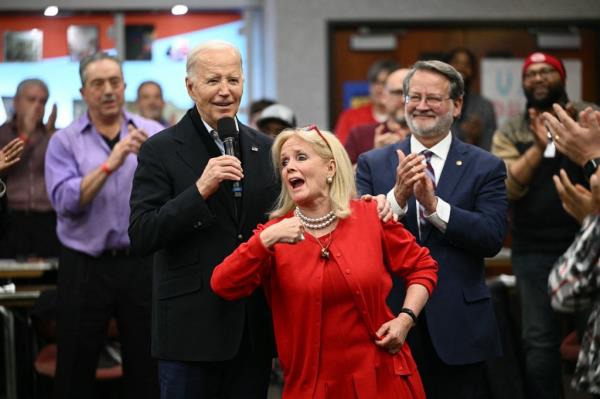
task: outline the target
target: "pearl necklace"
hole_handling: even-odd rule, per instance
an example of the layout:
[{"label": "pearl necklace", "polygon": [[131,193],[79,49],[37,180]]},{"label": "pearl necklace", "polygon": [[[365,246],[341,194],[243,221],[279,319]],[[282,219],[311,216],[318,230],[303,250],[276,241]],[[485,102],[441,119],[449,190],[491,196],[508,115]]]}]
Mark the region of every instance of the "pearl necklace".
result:
[{"label": "pearl necklace", "polygon": [[314,230],[318,230],[323,229],[331,225],[337,218],[337,217],[333,211],[328,212],[327,214],[321,217],[317,218],[311,218],[303,214],[297,206],[294,213],[300,220],[303,226],[309,229]]}]

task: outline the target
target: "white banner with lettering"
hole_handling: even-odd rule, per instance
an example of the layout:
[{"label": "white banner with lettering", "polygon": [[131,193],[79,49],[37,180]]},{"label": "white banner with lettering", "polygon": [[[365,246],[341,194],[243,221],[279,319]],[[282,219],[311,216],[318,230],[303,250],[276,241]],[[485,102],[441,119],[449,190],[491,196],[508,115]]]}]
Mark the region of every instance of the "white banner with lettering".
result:
[{"label": "white banner with lettering", "polygon": [[[497,125],[500,126],[509,118],[523,112],[526,102],[522,87],[522,73],[523,59],[508,59],[484,58],[481,62],[481,94],[492,102],[495,108],[497,120]],[[576,59],[564,59],[563,62],[565,66],[567,78],[566,80],[567,88],[567,92],[571,101],[581,101],[581,78],[582,64],[580,60]]]}]

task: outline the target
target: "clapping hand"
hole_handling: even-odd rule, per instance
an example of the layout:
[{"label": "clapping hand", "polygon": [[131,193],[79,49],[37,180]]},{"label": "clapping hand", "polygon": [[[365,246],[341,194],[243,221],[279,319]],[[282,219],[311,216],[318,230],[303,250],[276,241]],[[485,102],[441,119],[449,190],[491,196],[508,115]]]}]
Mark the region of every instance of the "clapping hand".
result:
[{"label": "clapping hand", "polygon": [[412,153],[406,156],[404,154],[401,150],[397,150],[397,154],[399,159],[399,163],[396,172],[396,183],[394,187],[394,195],[400,207],[404,208],[408,199],[413,193],[415,184],[422,178],[427,178],[425,172],[426,165],[424,161],[424,156],[422,155]]},{"label": "clapping hand", "polygon": [[579,113],[579,123],[574,120],[569,113],[558,104],[553,105],[556,116],[546,112],[542,115],[550,132],[557,149],[578,165],[582,166],[589,160],[600,156],[600,111],[593,110],[590,106]]},{"label": "clapping hand", "polygon": [[148,136],[144,130],[135,128],[132,124],[128,124],[128,134],[114,146],[114,147],[106,162],[107,167],[112,171],[116,170],[122,165],[129,154],[137,154],[141,146],[146,140]]},{"label": "clapping hand", "polygon": [[19,138],[15,138],[3,147],[0,151],[0,173],[2,173],[7,169],[13,165],[20,161],[20,157],[23,151],[24,147],[23,141]]},{"label": "clapping hand", "polygon": [[561,168],[559,176],[553,176],[553,180],[565,211],[577,220],[581,224],[587,215],[594,213],[598,213],[600,210],[600,194],[597,193],[595,199],[592,192],[579,184],[573,185],[565,171]]}]

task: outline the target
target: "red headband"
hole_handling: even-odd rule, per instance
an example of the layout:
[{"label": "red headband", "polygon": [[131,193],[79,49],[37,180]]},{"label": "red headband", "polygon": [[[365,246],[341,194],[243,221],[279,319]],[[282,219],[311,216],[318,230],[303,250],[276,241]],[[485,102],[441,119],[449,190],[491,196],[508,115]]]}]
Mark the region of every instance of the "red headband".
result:
[{"label": "red headband", "polygon": [[551,66],[556,69],[564,82],[566,79],[566,72],[564,67],[561,61],[557,58],[545,53],[540,52],[536,52],[531,54],[525,59],[522,70],[522,74],[525,74],[530,65],[538,63],[545,63]]}]

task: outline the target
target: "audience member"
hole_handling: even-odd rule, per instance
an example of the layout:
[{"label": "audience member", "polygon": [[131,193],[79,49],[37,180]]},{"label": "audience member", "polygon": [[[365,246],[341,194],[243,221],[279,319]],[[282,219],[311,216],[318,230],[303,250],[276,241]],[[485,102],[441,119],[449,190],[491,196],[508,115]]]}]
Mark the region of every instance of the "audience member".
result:
[{"label": "audience member", "polygon": [[145,81],[138,86],[136,102],[137,108],[141,116],[148,119],[155,120],[165,127],[170,125],[164,117],[164,113],[165,103],[163,97],[163,93],[160,84],[154,81]]},{"label": "audience member", "polygon": [[257,129],[256,121],[260,116],[263,110],[268,107],[276,103],[274,100],[268,99],[261,99],[254,101],[250,104],[249,109],[249,121],[248,126],[254,129]]},{"label": "audience member", "polygon": [[12,166],[20,161],[23,150],[23,141],[18,138],[11,141],[0,149],[0,239],[5,234],[6,230],[7,219],[6,212],[7,214],[6,194],[7,188],[6,184],[1,177],[4,173],[7,170]]},{"label": "audience member", "polygon": [[46,84],[40,79],[27,79],[18,84],[14,100],[14,117],[0,127],[0,147],[18,138],[24,144],[20,162],[4,174],[9,183],[6,196],[8,210],[6,231],[0,243],[0,258],[53,257],[58,256],[60,246],[56,234],[56,215],[48,198],[44,178],[44,159],[49,140],[54,130],[54,121],[56,117],[55,106],[45,126],[43,120],[45,107],[49,94]]},{"label": "audience member", "polygon": [[[578,311],[592,307],[582,339],[581,346],[571,384],[577,390],[593,394],[593,398],[600,398],[600,348],[597,344],[600,340],[600,302],[597,298],[599,292],[598,282],[600,278],[600,168],[591,177],[591,194],[593,205],[592,212],[588,214],[581,228],[574,241],[564,254],[557,260],[550,273],[548,283],[552,306],[555,310],[570,312]],[[596,133],[600,135],[599,128]]]},{"label": "audience member", "polygon": [[557,116],[544,112],[544,117],[547,122],[556,146],[578,164],[585,165],[586,176],[590,174],[591,192],[580,185],[572,186],[563,170],[560,178],[553,176],[565,210],[571,215],[582,222],[582,226],[573,243],[554,265],[549,277],[549,287],[552,305],[556,310],[571,312],[586,309],[592,304],[592,308],[582,340],[575,370],[571,384],[577,390],[593,394],[594,398],[600,398],[600,348],[597,343],[600,336],[600,302],[596,299],[598,295],[598,281],[600,273],[600,169],[597,165],[589,164],[585,161],[599,155],[597,151],[600,146],[600,112],[588,108],[580,114],[579,123],[575,122],[558,104],[553,105]]},{"label": "audience member", "polygon": [[[552,310],[547,289],[548,276],[555,261],[569,246],[578,229],[578,224],[562,208],[559,196],[554,186],[552,177],[562,169],[575,184],[584,184],[585,180],[582,168],[557,151],[553,142],[549,141],[547,129],[544,125],[542,112],[551,112],[553,102],[566,107],[569,100],[565,88],[566,71],[560,60],[548,54],[537,52],[526,57],[522,70],[523,76],[523,88],[527,101],[525,112],[508,120],[493,136],[492,152],[504,160],[507,168],[506,186],[509,198],[512,202],[512,268],[516,276],[521,305],[522,335],[525,363],[527,397],[535,398],[559,398],[562,390],[559,347],[561,338],[557,316]],[[585,104],[573,103],[575,110],[583,109]]]},{"label": "audience member", "polygon": [[402,86],[404,79],[410,70],[405,68],[395,70],[389,74],[385,82],[383,100],[388,118],[383,123],[366,124],[353,127],[350,131],[348,137],[344,146],[349,156],[352,163],[355,164],[360,154],[374,148],[379,148],[403,140],[409,132],[404,113],[404,94]]},{"label": "audience member", "polygon": [[383,101],[383,89],[387,76],[393,71],[399,68],[399,64],[395,61],[391,60],[381,60],[372,64],[368,72],[367,77],[369,84],[369,90],[370,102],[362,106],[345,110],[340,115],[336,123],[334,131],[339,140],[344,144],[351,129],[356,126],[364,124],[369,124],[383,122],[388,118]]},{"label": "audience member", "polygon": [[256,121],[256,125],[258,130],[274,138],[284,129],[296,127],[296,118],[292,110],[284,105],[280,104],[274,104],[269,106],[262,111],[260,116]]},{"label": "audience member", "polygon": [[[263,293],[258,291],[241,301],[229,302],[218,298],[209,287],[209,281],[214,267],[252,234],[252,230],[257,224],[265,221],[267,212],[277,196],[277,184],[269,162],[270,138],[236,121],[239,158],[224,154],[223,143],[217,132],[218,121],[224,117],[236,117],[242,96],[244,79],[240,51],[227,42],[210,41],[192,50],[187,60],[186,90],[196,104],[176,125],[149,139],[141,148],[138,167],[135,174],[131,199],[130,239],[136,252],[147,255],[155,253],[154,272],[152,354],[158,359],[162,399],[210,397],[245,398],[266,398],[274,347],[271,318]],[[242,199],[234,197],[231,181],[241,181]]]},{"label": "audience member", "polygon": [[[374,204],[350,199],[355,195],[352,165],[341,143],[331,133],[312,128],[285,131],[276,138],[272,151],[273,165],[280,175],[281,192],[270,222],[257,228],[248,242],[241,245],[215,269],[211,279],[211,286],[217,294],[228,300],[237,300],[249,296],[261,285],[271,304],[279,357],[284,371],[285,379],[283,396],[287,398],[426,398],[415,362],[405,340],[435,285],[437,265],[426,249],[419,246],[412,235],[399,222],[380,223]],[[406,280],[407,294],[397,318],[384,302],[392,286],[390,273],[395,273]],[[355,245],[358,237],[362,245]]]},{"label": "audience member", "polygon": [[455,68],[462,75],[465,85],[465,91],[462,110],[461,114],[456,118],[452,126],[453,133],[460,139],[466,142],[480,147],[488,151],[491,149],[492,138],[496,128],[496,117],[493,104],[485,98],[471,90],[472,81],[477,77],[478,63],[474,54],[468,49],[459,47],[452,50],[447,57],[447,62]]},{"label": "audience member", "polygon": [[125,397],[154,398],[159,394],[155,361],[150,358],[150,307],[152,279],[151,258],[132,255],[127,231],[129,212],[129,201],[134,171],[137,165],[136,155],[147,136],[164,129],[159,123],[128,113],[123,109],[125,85],[121,65],[118,59],[102,52],[82,59],[79,70],[82,85],[81,96],[89,109],[80,118],[51,137],[46,156],[46,182],[51,201],[58,214],[58,235],[63,247],[59,261],[57,312],[57,335],[58,353],[55,389],[57,398],[91,398],[99,355],[106,337],[109,319],[116,318],[123,362]]},{"label": "audience member", "polygon": [[[460,114],[464,89],[462,77],[452,66],[439,61],[420,61],[415,64],[404,81],[406,97],[405,116],[412,135],[403,141],[383,148],[372,150],[359,156],[357,167],[357,185],[360,193],[388,193],[388,199],[408,230],[417,237],[420,244],[426,246],[440,265],[438,285],[425,308],[415,329],[409,334],[408,341],[418,366],[428,398],[487,398],[484,361],[500,355],[501,347],[498,328],[490,297],[490,292],[484,280],[484,257],[492,257],[501,249],[506,230],[507,199],[504,181],[506,174],[502,161],[477,147],[464,143],[451,134],[450,128],[454,118]],[[388,300],[393,310],[398,312],[404,294],[396,282]]]}]

